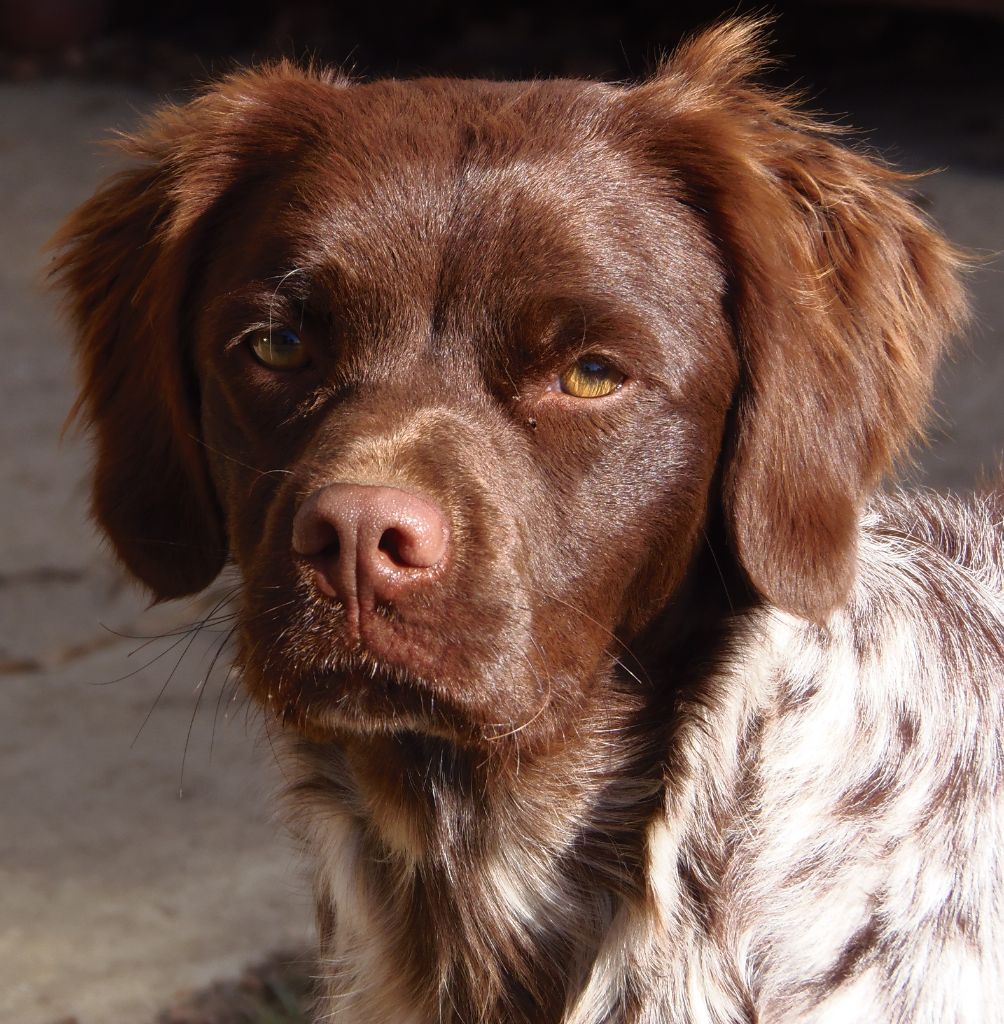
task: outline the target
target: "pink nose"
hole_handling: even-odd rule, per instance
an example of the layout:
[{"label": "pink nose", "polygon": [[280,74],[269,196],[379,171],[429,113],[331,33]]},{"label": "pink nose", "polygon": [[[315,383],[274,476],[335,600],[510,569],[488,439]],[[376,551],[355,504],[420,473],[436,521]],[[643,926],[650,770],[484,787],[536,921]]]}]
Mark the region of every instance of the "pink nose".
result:
[{"label": "pink nose", "polygon": [[394,487],[333,483],[316,490],[305,499],[294,517],[292,543],[294,551],[312,564],[318,589],[342,602],[354,620],[362,610],[370,611],[376,603],[394,601],[429,580],[448,554],[449,527],[441,510],[417,494]]}]

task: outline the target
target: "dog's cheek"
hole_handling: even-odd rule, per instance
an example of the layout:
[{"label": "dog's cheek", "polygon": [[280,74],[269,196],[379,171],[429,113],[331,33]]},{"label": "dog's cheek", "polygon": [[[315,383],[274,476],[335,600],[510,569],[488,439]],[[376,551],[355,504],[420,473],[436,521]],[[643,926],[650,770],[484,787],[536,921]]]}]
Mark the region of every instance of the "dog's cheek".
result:
[{"label": "dog's cheek", "polygon": [[244,574],[261,563],[266,545],[266,522],[302,442],[294,428],[271,429],[268,425],[275,417],[269,412],[263,412],[238,401],[217,380],[218,374],[214,369],[202,374],[201,442],[222,507],[231,544],[231,556]]},{"label": "dog's cheek", "polygon": [[634,632],[671,598],[691,563],[705,523],[724,426],[727,398],[724,391],[718,403],[685,408],[653,396],[633,406],[631,418],[604,434],[602,442],[566,454],[568,462],[578,459],[580,470],[576,479],[548,467],[553,483],[552,506],[565,512],[557,530],[552,530],[555,546],[545,554],[541,572],[547,572],[559,597],[581,608],[581,617],[595,619],[608,631]]},{"label": "dog's cheek", "polygon": [[[621,622],[623,633],[635,635],[673,601],[683,585],[700,552],[707,547],[717,501],[716,475],[723,441],[725,412],[723,407],[718,415],[687,421],[684,428],[657,444],[641,486],[650,497],[644,522],[639,528],[646,538],[639,550],[642,556],[625,591]],[[660,453],[674,452],[673,458],[661,458]]]}]

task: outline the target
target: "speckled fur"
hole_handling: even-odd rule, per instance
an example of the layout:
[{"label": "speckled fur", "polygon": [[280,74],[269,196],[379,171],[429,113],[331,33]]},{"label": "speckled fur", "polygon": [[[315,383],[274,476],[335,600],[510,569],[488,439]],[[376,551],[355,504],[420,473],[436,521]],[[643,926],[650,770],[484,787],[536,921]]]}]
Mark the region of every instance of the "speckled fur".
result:
[{"label": "speckled fur", "polygon": [[[1004,570],[1001,504],[994,498],[967,502],[926,493],[905,492],[875,501],[862,523],[859,578],[849,601],[820,628],[772,608],[756,608],[733,622],[726,655],[677,708],[679,725],[665,748],[658,806],[645,825],[644,883],[623,896],[581,886],[581,866],[561,866],[565,842],[588,823],[564,808],[532,806],[533,776],[522,778],[525,804],[492,819],[492,853],[483,863],[459,854],[453,845],[414,861],[401,851],[374,856],[365,819],[330,779],[344,779],[338,756],[294,741],[284,758],[294,775],[293,820],[318,867],[317,884],[327,914],[321,963],[331,972],[321,1008],[341,1023],[462,1020],[450,1006],[450,988],[461,970],[486,997],[482,1021],[510,1019],[491,1004],[492,970],[481,959],[452,961],[447,951],[457,937],[438,934],[431,920],[425,940],[443,959],[418,989],[406,983],[415,894],[427,872],[448,871],[461,896],[451,908],[457,927],[518,934],[530,957],[545,963],[557,955],[570,984],[560,1013],[548,1019],[569,1024],[733,1024],[738,1022],[976,1024],[1001,1019],[1004,970],[1001,851],[1004,847],[1004,715],[999,690],[1004,674]],[[615,818],[646,793],[635,793],[610,813]],[[615,770],[619,752],[607,751],[604,770]]]}]

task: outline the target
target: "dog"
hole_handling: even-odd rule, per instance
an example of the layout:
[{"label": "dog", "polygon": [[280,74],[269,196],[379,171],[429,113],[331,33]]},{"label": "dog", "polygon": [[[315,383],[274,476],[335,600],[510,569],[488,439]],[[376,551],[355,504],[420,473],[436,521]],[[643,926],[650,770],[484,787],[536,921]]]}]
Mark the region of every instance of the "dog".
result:
[{"label": "dog", "polygon": [[97,445],[92,510],[126,568],[159,599],[200,592],[230,559],[243,581],[235,660],[251,695],[279,731],[290,823],[314,865],[320,946],[317,1018],[347,1024],[736,1024],[740,1022],[990,1022],[1004,1013],[1002,698],[1004,675],[1004,502],[997,491],[967,500],[880,488],[923,424],[939,355],[966,321],[961,257],[912,205],[908,177],[851,148],[789,96],[760,83],[764,30],[755,20],[731,20],[687,40],[650,79],[633,85],[557,80],[511,83],[427,79],[362,83],[283,63],[231,75],[186,105],[165,108],[123,145],[135,162],[73,214],[57,238],[54,274],[67,294],[84,381],[79,406]]}]

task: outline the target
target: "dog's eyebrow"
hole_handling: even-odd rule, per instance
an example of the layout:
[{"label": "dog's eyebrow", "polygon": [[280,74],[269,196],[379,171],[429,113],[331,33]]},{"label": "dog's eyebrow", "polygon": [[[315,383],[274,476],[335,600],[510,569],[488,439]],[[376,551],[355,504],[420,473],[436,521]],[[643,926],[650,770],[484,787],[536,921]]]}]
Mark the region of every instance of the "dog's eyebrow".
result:
[{"label": "dog's eyebrow", "polygon": [[638,338],[650,343],[652,339],[652,313],[635,302],[625,301],[623,296],[610,292],[594,292],[575,295],[564,293],[538,295],[526,303],[513,322],[513,333],[523,344],[532,343],[535,348],[545,352],[579,349],[594,343],[617,340],[619,344],[630,344],[631,338]]},{"label": "dog's eyebrow", "polygon": [[207,300],[202,309],[203,314],[212,321],[223,321],[255,311],[267,313],[270,307],[285,307],[302,297],[280,287],[269,289],[264,282],[255,282],[226,291]]}]

